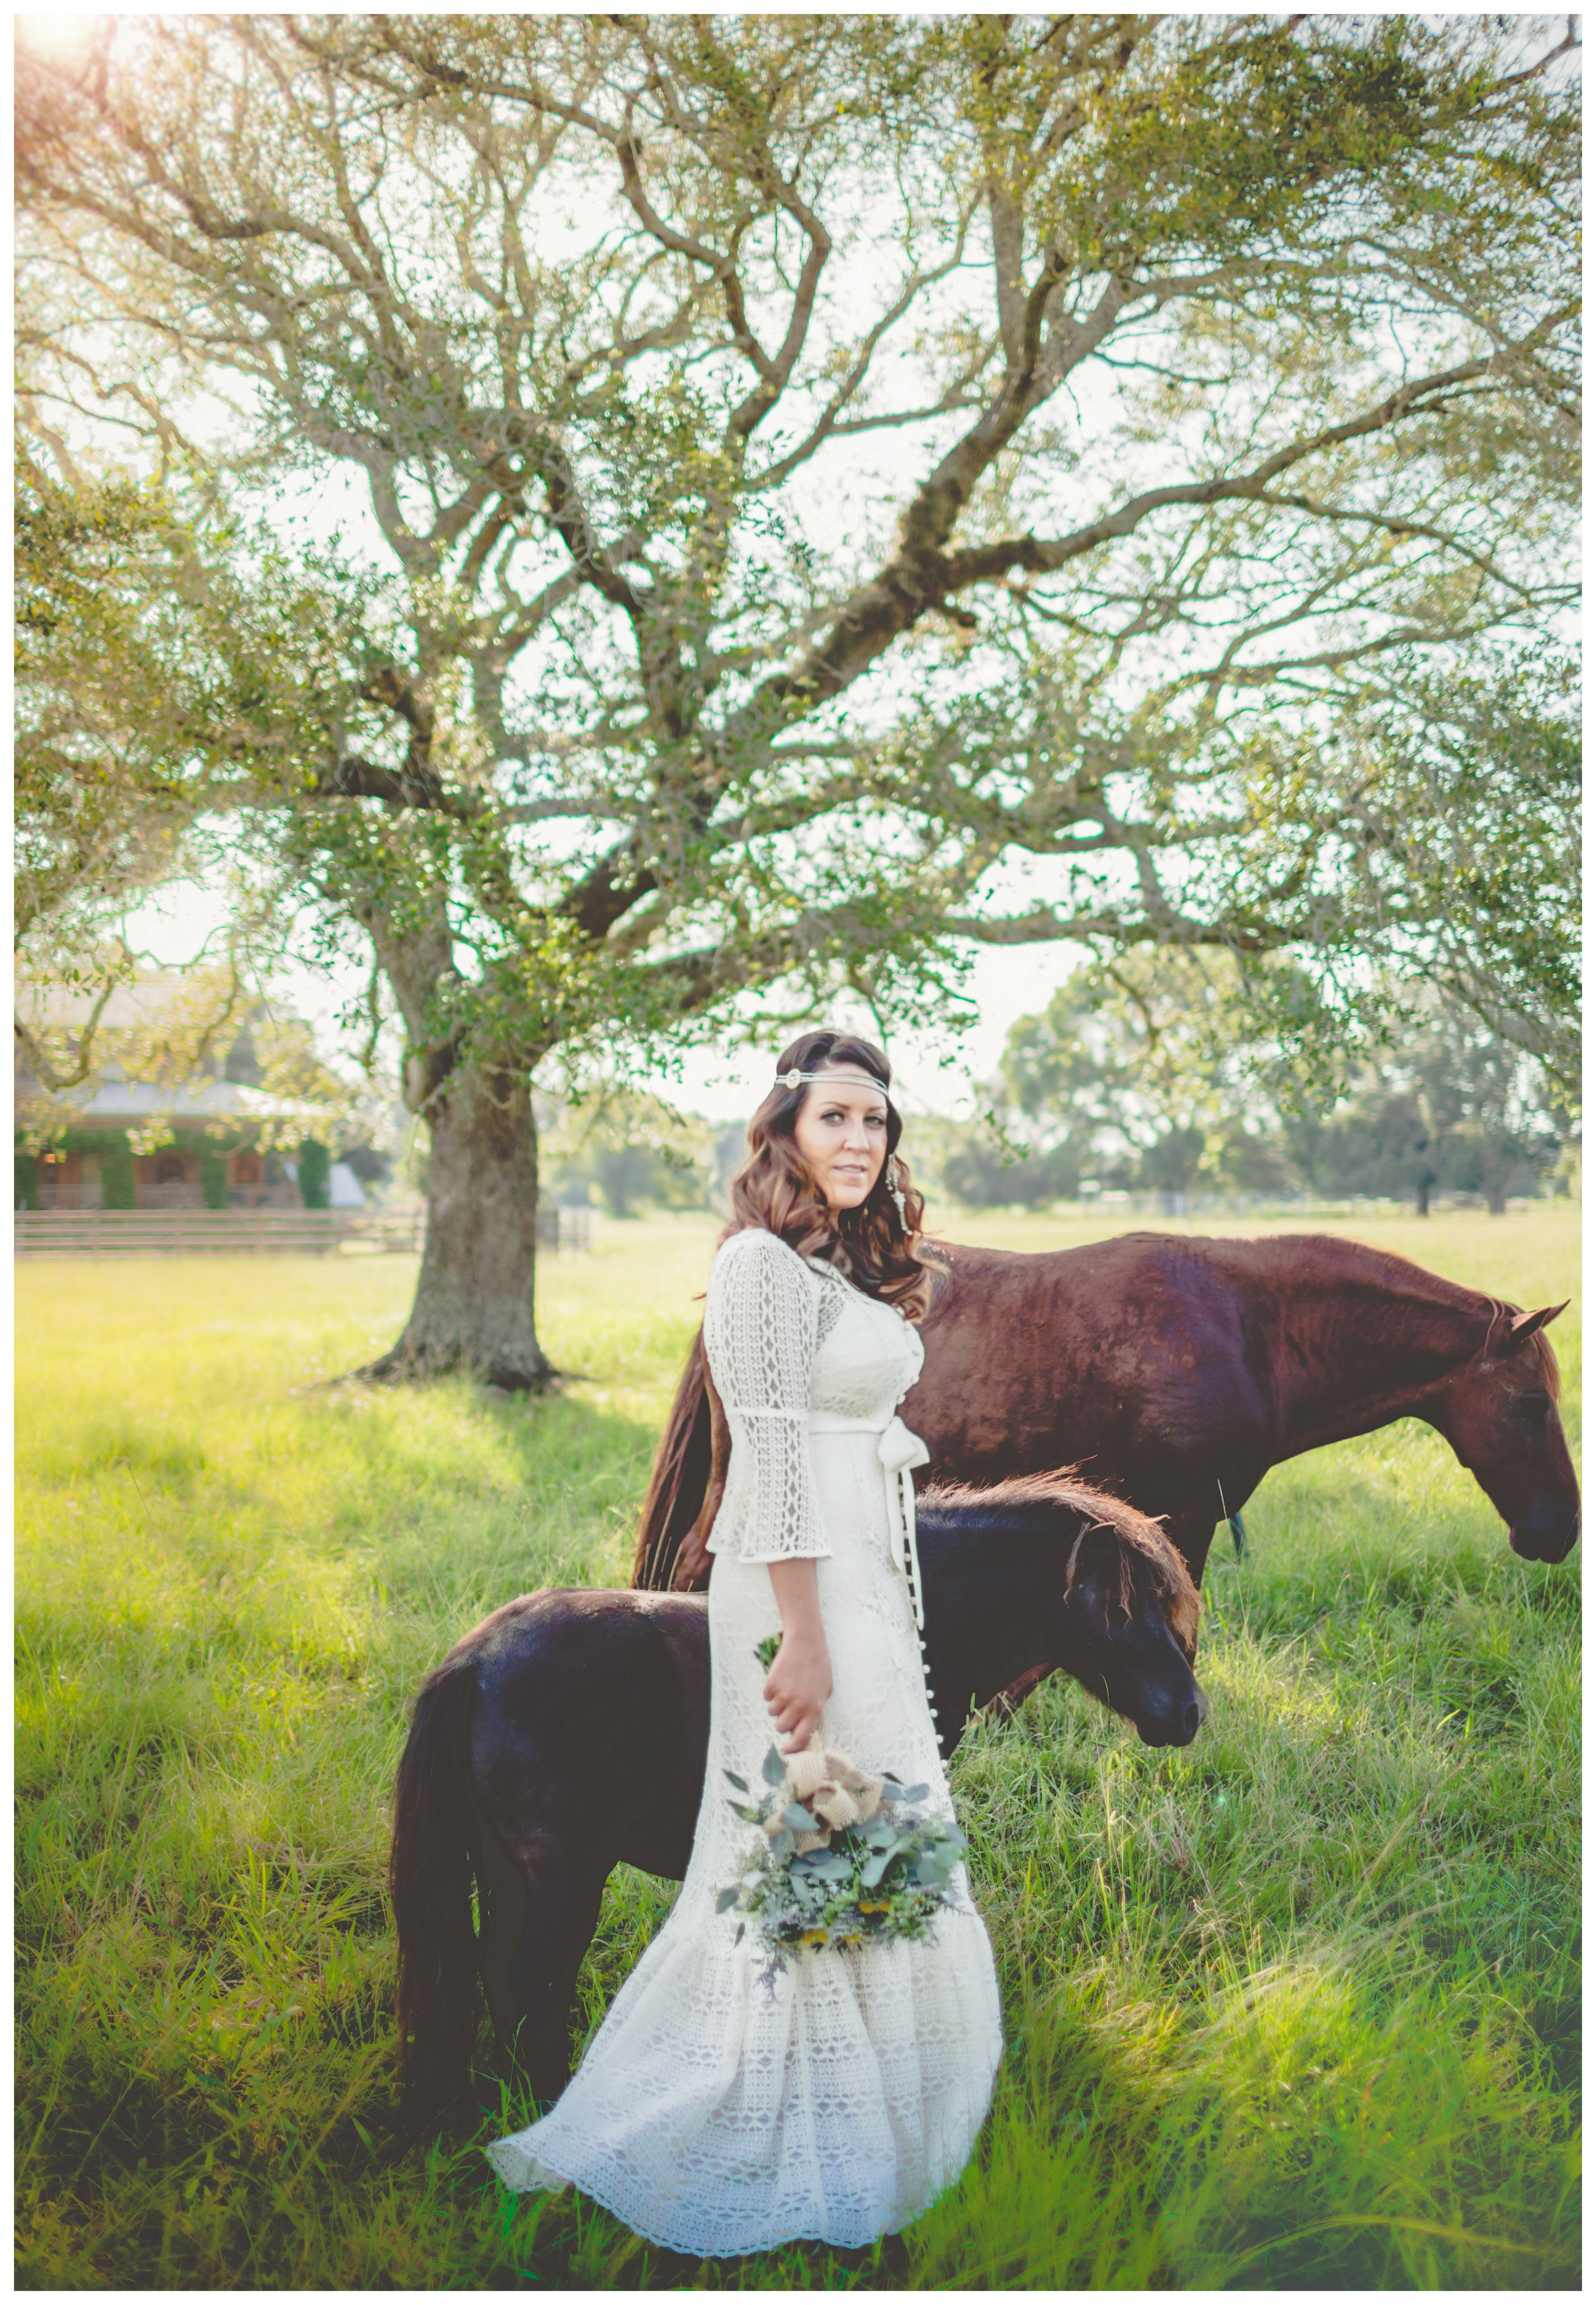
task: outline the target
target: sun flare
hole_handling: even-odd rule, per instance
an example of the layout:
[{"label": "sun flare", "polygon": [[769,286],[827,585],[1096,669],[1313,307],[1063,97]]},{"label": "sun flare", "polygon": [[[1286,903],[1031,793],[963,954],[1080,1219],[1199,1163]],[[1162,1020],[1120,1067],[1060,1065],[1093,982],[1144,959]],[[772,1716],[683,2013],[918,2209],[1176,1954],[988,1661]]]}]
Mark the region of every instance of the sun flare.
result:
[{"label": "sun flare", "polygon": [[68,12],[50,13],[20,13],[15,20],[17,40],[38,55],[64,59],[84,51],[90,44],[97,30],[109,20],[99,13]]}]

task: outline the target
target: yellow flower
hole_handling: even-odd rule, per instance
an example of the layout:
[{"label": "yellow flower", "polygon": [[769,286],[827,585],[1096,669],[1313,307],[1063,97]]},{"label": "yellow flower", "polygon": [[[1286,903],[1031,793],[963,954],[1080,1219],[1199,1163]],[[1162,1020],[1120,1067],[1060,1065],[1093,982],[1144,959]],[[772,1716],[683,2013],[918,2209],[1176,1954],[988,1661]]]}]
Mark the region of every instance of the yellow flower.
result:
[{"label": "yellow flower", "polygon": [[828,1942],[828,1932],[823,1928],[813,1928],[804,1932],[800,1942],[806,1946],[823,1946]]},{"label": "yellow flower", "polygon": [[887,1912],[890,1909],[887,1901],[861,1901],[858,1909],[862,1914],[879,1914]]}]

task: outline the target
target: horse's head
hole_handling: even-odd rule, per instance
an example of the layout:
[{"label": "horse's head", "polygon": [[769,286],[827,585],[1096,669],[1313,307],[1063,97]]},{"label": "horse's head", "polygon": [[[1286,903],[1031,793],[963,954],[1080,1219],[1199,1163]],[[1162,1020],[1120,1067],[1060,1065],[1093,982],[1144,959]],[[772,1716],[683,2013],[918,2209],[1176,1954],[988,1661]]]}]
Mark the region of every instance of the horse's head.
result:
[{"label": "horse's head", "polygon": [[921,1558],[926,1573],[928,1666],[949,1714],[942,1734],[955,1740],[969,1709],[999,1701],[1006,1711],[1050,1671],[1064,1671],[1155,1745],[1189,1744],[1208,1710],[1193,1674],[1200,1601],[1187,1568],[1159,1524],[1131,1505],[1061,1472],[1013,1476],[989,1488],[940,1484],[921,1493],[918,1508]]},{"label": "horse's head", "polygon": [[1156,1522],[1116,1499],[1080,1489],[1065,1493],[1084,1524],[1069,1552],[1057,1620],[1058,1663],[1091,1695],[1133,1723],[1143,1742],[1155,1746],[1190,1744],[1209,1709],[1193,1673],[1199,1607],[1198,1594],[1184,1563]]},{"label": "horse's head", "polygon": [[1558,1563],[1568,1555],[1580,1533],[1580,1493],[1558,1409],[1560,1382],[1556,1357],[1543,1331],[1565,1306],[1560,1305],[1523,1313],[1506,1306],[1494,1306],[1484,1342],[1445,1382],[1430,1416],[1509,1527],[1512,1549],[1526,1559]]}]

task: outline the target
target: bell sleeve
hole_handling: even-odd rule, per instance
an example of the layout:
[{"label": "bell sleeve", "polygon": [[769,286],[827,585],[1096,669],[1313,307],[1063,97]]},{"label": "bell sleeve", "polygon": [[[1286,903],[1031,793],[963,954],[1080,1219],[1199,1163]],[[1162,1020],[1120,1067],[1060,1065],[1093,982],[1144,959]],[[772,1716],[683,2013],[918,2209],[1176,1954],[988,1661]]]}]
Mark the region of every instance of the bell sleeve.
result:
[{"label": "bell sleeve", "polygon": [[809,1416],[818,1323],[815,1284],[798,1255],[772,1233],[750,1228],[724,1244],[711,1269],[704,1316],[704,1343],[710,1373],[726,1413],[731,1444],[726,1494],[708,1544],[710,1552],[735,1552],[744,1563],[829,1556],[818,1509],[810,1450]]}]

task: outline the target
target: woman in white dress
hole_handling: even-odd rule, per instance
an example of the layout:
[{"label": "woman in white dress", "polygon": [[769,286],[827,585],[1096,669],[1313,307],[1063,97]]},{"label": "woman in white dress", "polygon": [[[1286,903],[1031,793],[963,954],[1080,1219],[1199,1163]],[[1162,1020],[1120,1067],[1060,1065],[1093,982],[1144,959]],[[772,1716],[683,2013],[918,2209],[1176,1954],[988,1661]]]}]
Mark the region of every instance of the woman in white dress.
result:
[{"label": "woman in white dress", "polygon": [[[828,1032],[806,1034],[781,1057],[777,1083],[751,1123],[749,1156],[732,1185],[734,1218],[710,1270],[704,1348],[732,1435],[726,1488],[710,1538],[711,1702],[708,1770],[690,1865],[675,1909],[619,1991],[568,2088],[548,2115],[489,2149],[494,2166],[518,2190],[575,2184],[650,2241],[690,2255],[741,2255],[800,2238],[858,2247],[916,2218],[963,2172],[985,2115],[1002,2045],[993,1954],[962,1868],[928,1938],[805,1951],[771,1975],[757,1935],[716,1909],[717,1892],[742,1872],[751,1832],[729,1808],[727,1769],[755,1784],[771,1742],[795,1754],[824,1720],[826,1741],[869,1772],[930,1786],[930,1807],[953,1814],[927,1693],[914,1613],[912,1466],[926,1457],[894,1412],[922,1365],[918,1331],[931,1285],[916,1250],[923,1206],[895,1151],[900,1129],[885,1057],[871,1043]],[[781,1646],[767,1674],[755,1649],[778,1631]]]}]

